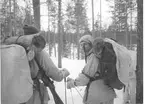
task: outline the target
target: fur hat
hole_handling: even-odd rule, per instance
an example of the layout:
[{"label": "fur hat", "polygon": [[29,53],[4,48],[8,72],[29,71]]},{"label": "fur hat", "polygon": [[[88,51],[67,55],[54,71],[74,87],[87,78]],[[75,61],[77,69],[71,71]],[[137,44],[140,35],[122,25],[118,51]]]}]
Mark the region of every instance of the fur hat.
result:
[{"label": "fur hat", "polygon": [[26,35],[35,34],[39,32],[39,31],[36,27],[29,25],[24,25],[23,29],[24,31],[24,35]]}]

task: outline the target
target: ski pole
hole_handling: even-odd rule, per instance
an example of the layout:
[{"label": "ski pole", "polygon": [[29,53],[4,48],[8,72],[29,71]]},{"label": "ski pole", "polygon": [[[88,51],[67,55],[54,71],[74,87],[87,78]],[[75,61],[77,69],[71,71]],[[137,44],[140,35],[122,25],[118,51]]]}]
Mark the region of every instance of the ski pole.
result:
[{"label": "ski pole", "polygon": [[65,104],[67,104],[67,98],[66,85],[66,76],[64,79],[65,91]]},{"label": "ski pole", "polygon": [[72,99],[72,103],[74,104],[74,101],[72,93],[72,89],[70,89]]},{"label": "ski pole", "polygon": [[74,87],[80,96],[82,99],[83,97],[82,96],[76,87]]}]

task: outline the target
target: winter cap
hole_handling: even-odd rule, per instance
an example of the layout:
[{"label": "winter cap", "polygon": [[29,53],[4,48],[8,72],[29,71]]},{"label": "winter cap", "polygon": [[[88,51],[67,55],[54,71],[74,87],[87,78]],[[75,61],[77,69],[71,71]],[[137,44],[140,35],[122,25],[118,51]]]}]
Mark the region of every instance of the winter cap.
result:
[{"label": "winter cap", "polygon": [[92,36],[90,35],[85,35],[81,37],[79,41],[80,44],[87,43],[92,44],[93,40]]},{"label": "winter cap", "polygon": [[101,37],[96,37],[93,42],[93,45],[97,45],[97,43],[104,43],[104,39]]},{"label": "winter cap", "polygon": [[99,37],[98,37],[96,38],[95,38],[92,44],[93,44],[93,52],[96,53],[97,57],[100,58],[101,58],[101,53],[103,49],[104,45],[104,41],[103,38]]},{"label": "winter cap", "polygon": [[24,31],[24,35],[26,35],[35,34],[39,32],[39,31],[36,27],[29,25],[24,25],[23,29]]}]

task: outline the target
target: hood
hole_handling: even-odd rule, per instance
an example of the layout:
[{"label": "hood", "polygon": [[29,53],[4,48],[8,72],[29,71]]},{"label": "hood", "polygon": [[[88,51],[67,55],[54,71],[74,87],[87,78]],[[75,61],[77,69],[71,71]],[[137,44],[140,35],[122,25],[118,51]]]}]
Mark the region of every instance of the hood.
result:
[{"label": "hood", "polygon": [[91,43],[92,45],[93,39],[91,35],[85,35],[81,37],[79,41],[80,44],[84,43],[83,42],[87,43]]}]

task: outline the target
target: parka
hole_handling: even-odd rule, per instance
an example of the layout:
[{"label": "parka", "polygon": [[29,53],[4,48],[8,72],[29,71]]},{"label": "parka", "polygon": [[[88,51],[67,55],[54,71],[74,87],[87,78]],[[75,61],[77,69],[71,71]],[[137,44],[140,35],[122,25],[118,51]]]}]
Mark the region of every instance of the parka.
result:
[{"label": "parka", "polygon": [[[83,100],[84,104],[105,104],[104,102],[106,102],[113,101],[116,96],[114,89],[110,87],[104,83],[103,79],[93,80],[95,81],[90,81],[90,77],[91,78],[95,76],[97,76],[97,72],[100,70],[98,66],[99,64],[99,60],[92,51],[91,49],[90,52],[86,54],[87,58],[86,56],[86,64],[83,69],[82,71],[75,80],[76,87],[77,86],[87,86],[85,90],[85,92]],[[79,42],[81,43],[82,42],[87,42],[92,43],[93,39],[90,36],[86,35],[81,38]],[[107,104],[109,103],[105,103]]]}]

